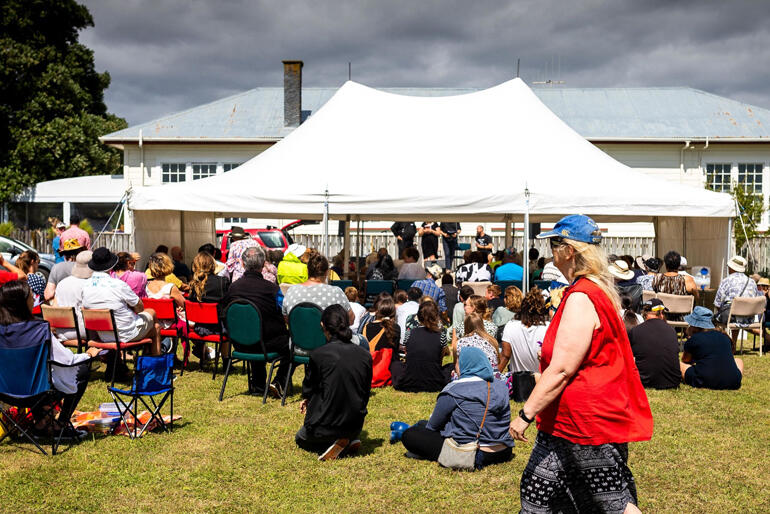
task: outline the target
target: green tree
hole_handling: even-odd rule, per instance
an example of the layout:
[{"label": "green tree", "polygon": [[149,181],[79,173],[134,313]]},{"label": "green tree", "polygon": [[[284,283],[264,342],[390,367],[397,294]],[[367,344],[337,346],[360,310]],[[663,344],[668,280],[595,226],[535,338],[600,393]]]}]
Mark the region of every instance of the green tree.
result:
[{"label": "green tree", "polygon": [[6,201],[26,187],[40,181],[74,176],[116,173],[120,168],[120,153],[99,143],[98,136],[126,127],[126,121],[108,113],[102,95],[110,82],[109,74],[95,72],[93,52],[78,42],[78,31],[94,23],[88,9],[72,0],[4,0],[0,5],[0,201]]},{"label": "green tree", "polygon": [[740,250],[743,246],[747,239],[751,239],[757,236],[757,227],[760,223],[764,208],[762,196],[749,191],[742,184],[734,183],[732,189],[731,194],[736,201],[740,210],[740,215],[735,221],[734,231],[736,244],[736,248]]}]

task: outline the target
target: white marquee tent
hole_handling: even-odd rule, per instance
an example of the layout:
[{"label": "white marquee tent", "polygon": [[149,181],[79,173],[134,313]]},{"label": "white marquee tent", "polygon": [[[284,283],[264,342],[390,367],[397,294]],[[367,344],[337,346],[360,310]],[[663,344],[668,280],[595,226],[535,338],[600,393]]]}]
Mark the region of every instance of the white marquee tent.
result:
[{"label": "white marquee tent", "polygon": [[286,138],[231,172],[193,182],[134,190],[128,199],[135,221],[135,246],[144,254],[160,243],[184,246],[187,256],[214,237],[214,218],[228,216],[322,219],[326,194],[330,219],[368,220],[522,221],[527,208],[524,191],[529,190],[530,221],[554,221],[566,214],[584,213],[601,222],[654,222],[659,253],[673,248],[688,256],[689,262],[711,266],[714,278],[719,278],[727,257],[734,206],[731,196],[669,182],[633,171],[589,143],[552,113],[519,78],[488,89],[466,95],[443,97],[409,97],[384,92],[347,81],[323,107]]}]

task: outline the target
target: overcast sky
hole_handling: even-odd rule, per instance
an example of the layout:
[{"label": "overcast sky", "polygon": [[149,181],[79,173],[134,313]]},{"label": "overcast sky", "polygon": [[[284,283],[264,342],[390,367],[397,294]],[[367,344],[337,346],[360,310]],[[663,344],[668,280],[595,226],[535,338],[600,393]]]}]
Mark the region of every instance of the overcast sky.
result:
[{"label": "overcast sky", "polygon": [[353,80],[372,86],[487,87],[515,77],[517,57],[521,59],[521,77],[529,83],[549,79],[565,81],[565,87],[689,86],[770,109],[770,1],[589,0],[579,1],[534,0],[516,1],[360,0],[356,1],[138,0],[86,0],[96,26],[81,32],[81,41],[95,51],[97,70],[110,72],[113,82],[105,94],[109,110],[133,125],[256,87],[282,85],[282,59],[303,59],[303,83],[307,86],[340,86],[348,77],[348,60],[352,62]]}]

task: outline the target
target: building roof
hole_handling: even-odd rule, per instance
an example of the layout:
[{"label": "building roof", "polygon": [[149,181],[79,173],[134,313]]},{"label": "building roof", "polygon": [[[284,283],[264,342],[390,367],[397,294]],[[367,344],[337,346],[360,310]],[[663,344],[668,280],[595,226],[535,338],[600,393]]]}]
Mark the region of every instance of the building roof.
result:
[{"label": "building roof", "polygon": [[[532,89],[542,102],[571,127],[585,138],[592,141],[653,141],[724,140],[732,142],[770,141],[770,110],[687,87],[603,88],[564,88],[544,87]],[[137,143],[141,129],[143,142],[274,142],[288,135],[294,129],[283,124],[283,87],[261,87],[109,134],[99,139],[108,144]],[[302,91],[303,119],[315,112],[331,98],[338,87],[305,87]],[[447,96],[471,93],[479,88],[378,88],[383,91],[410,96]]]}]

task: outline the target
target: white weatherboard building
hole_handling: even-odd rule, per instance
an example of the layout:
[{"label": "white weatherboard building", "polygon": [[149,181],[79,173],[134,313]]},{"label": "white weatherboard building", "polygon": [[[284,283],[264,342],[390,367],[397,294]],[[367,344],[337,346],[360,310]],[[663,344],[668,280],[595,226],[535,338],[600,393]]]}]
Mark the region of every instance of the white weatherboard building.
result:
[{"label": "white weatherboard building", "polygon": [[[618,161],[634,169],[672,182],[702,187],[708,184],[717,191],[729,191],[732,183],[741,183],[768,202],[767,184],[770,179],[770,111],[687,87],[643,88],[549,88],[533,89],[541,101],[576,132]],[[123,150],[125,189],[192,181],[227,172],[262,152],[285,137],[329,100],[338,88],[302,88],[301,61],[284,61],[284,87],[258,88],[101,137],[104,143]],[[478,90],[469,88],[382,88],[383,91],[410,96],[446,96],[467,94]],[[653,236],[650,223],[602,224],[612,234]],[[247,226],[260,226],[267,222],[278,224],[288,220],[268,220],[249,218],[224,218],[217,221],[217,229],[235,223]],[[543,174],[555,166],[569,168],[570,163],[560,160],[559,147],[555,145],[552,153],[542,161]],[[382,140],[382,152],[392,152],[399,143],[399,133]],[[635,185],[619,181],[616,185],[618,194],[633,196]],[[266,181],[286,181],[289,188],[291,177],[265,177]],[[440,181],[442,170],[424,170]],[[469,176],[483,176],[484,170],[468,169]],[[387,228],[389,223],[368,222],[369,226]],[[464,224],[463,233],[471,233],[475,224]],[[760,228],[767,229],[769,216],[765,214]],[[366,170],[362,170],[358,180],[366,180]],[[495,176],[489,176],[490,188],[494,188]],[[484,130],[484,127],[468,127],[469,131]],[[321,230],[317,225],[309,230]]]}]

